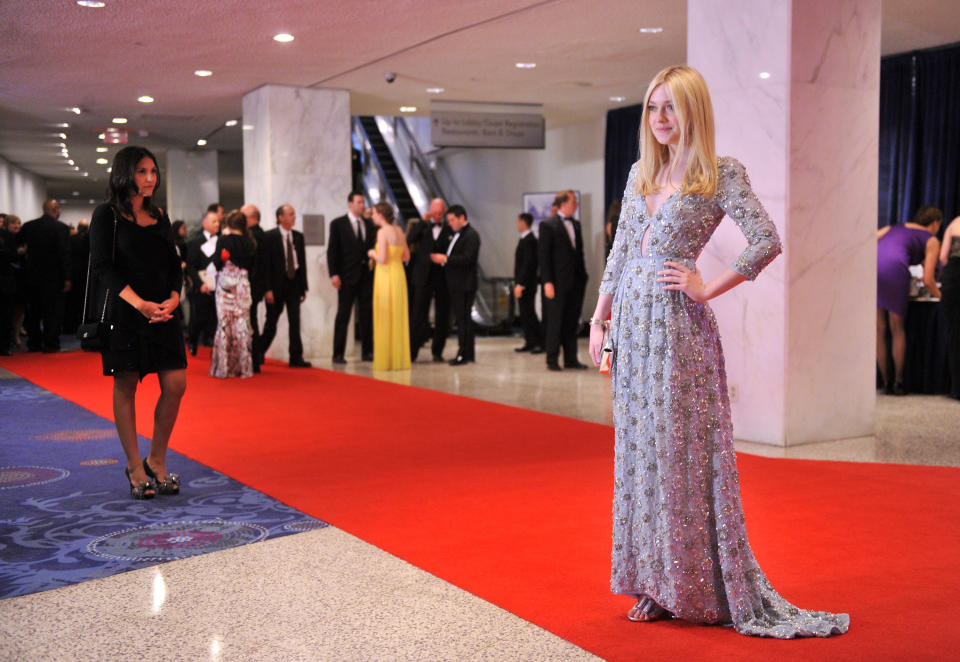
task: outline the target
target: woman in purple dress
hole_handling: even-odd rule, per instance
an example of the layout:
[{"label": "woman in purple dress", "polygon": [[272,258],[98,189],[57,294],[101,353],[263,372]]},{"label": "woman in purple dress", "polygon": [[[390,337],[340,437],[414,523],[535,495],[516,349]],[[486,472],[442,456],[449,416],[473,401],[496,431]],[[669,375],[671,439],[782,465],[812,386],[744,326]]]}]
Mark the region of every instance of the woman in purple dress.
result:
[{"label": "woman in purple dress", "polygon": [[[877,269],[878,279],[877,302],[877,361],[886,393],[905,396],[907,392],[903,384],[904,364],[906,347],[905,322],[908,307],[911,276],[909,270],[910,265],[923,263],[923,282],[930,295],[939,299],[940,295],[935,278],[935,271],[940,247],[936,235],[939,230],[943,216],[940,210],[931,206],[923,206],[918,209],[913,222],[885,227],[878,231],[878,258]],[[888,352],[886,337],[888,327],[890,332],[895,375],[892,382],[888,374]]]}]

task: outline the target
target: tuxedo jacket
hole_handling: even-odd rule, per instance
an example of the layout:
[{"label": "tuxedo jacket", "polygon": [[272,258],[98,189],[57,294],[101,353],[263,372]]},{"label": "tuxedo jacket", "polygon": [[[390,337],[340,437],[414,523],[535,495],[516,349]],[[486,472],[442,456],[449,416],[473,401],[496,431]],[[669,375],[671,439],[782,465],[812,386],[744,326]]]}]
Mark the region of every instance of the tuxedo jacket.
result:
[{"label": "tuxedo jacket", "polygon": [[306,270],[305,245],[303,233],[292,229],[294,249],[296,251],[298,267],[293,281],[287,278],[286,273],[285,253],[282,233],[278,226],[264,233],[263,262],[263,276],[264,292],[271,291],[277,296],[286,291],[287,286],[292,286],[298,295],[302,297],[308,288]]},{"label": "tuxedo jacket", "polygon": [[515,253],[515,267],[514,278],[515,284],[523,286],[527,292],[535,290],[538,284],[538,241],[533,233],[529,232],[526,236],[521,238],[517,245]]},{"label": "tuxedo jacket", "polygon": [[50,283],[71,280],[70,228],[55,218],[46,214],[41,217],[30,221],[24,224],[16,237],[18,244],[28,246],[24,261],[32,283]]},{"label": "tuxedo jacket", "polygon": [[203,282],[200,275],[213,260],[213,253],[209,257],[204,254],[201,248],[207,241],[206,236],[201,229],[199,234],[189,241],[187,245],[187,251],[185,275],[190,287],[190,292],[199,293]]},{"label": "tuxedo jacket", "polygon": [[480,242],[479,234],[468,223],[460,232],[444,266],[448,288],[451,292],[462,291],[475,291],[478,287],[478,280],[477,271]]},{"label": "tuxedo jacket", "polygon": [[431,273],[442,273],[442,268],[431,261],[430,253],[445,253],[453,233],[446,222],[442,222],[440,234],[434,242],[432,229],[433,223],[429,221],[419,221],[411,229],[408,238],[408,242],[412,255],[412,264],[411,277],[414,287],[424,287],[430,279]]},{"label": "tuxedo jacket", "polygon": [[349,284],[356,284],[360,282],[365,274],[370,272],[367,251],[374,247],[376,242],[376,227],[370,219],[361,219],[364,229],[364,239],[362,240],[357,236],[355,227],[347,214],[332,220],[330,226],[330,234],[327,251],[328,272],[330,277],[339,276],[342,282]]},{"label": "tuxedo jacket", "polygon": [[541,222],[539,229],[538,254],[541,283],[553,283],[554,287],[564,291],[583,286],[587,282],[582,235],[579,223],[574,223],[576,246],[571,245],[568,233],[559,215]]},{"label": "tuxedo jacket", "polygon": [[264,260],[263,253],[265,242],[264,236],[265,232],[259,224],[250,227],[250,233],[255,243],[255,254],[253,270],[249,274],[252,296],[254,300],[261,300],[265,291],[263,271]]}]

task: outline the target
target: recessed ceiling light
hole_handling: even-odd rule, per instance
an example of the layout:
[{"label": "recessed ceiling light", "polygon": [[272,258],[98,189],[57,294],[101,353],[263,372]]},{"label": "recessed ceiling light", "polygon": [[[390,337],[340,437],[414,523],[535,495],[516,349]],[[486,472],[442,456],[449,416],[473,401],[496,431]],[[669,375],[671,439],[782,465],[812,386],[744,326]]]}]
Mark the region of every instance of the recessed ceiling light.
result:
[{"label": "recessed ceiling light", "polygon": [[762,79],[769,79],[771,75],[769,72],[761,72],[758,76]]},{"label": "recessed ceiling light", "polygon": [[618,102],[616,103],[622,102],[626,100],[626,97],[622,96],[613,96],[609,97],[609,101]]},{"label": "recessed ceiling light", "polygon": [[73,107],[66,110],[72,112],[77,115],[79,115],[83,112],[81,108],[79,107]]},{"label": "recessed ceiling light", "polygon": [[225,126],[230,127],[236,126],[238,123],[238,121],[234,119],[225,122]]},{"label": "recessed ceiling light", "polygon": [[274,35],[273,39],[278,42],[283,43],[288,43],[294,41],[294,36],[290,34],[286,33],[281,33]]},{"label": "recessed ceiling light", "polygon": [[89,176],[89,173],[85,171],[80,174],[85,177]]},{"label": "recessed ceiling light", "polygon": [[73,166],[72,170],[79,171],[79,166]]},{"label": "recessed ceiling light", "polygon": [[89,199],[88,202],[88,204],[94,204],[97,202],[93,199]]},{"label": "recessed ceiling light", "polygon": [[154,98],[148,95],[143,95],[139,97],[138,97],[137,101],[143,103],[150,103],[154,102]]},{"label": "recessed ceiling light", "polygon": [[67,163],[72,166],[76,164],[75,163],[73,160],[68,160]]},{"label": "recessed ceiling light", "polygon": [[652,34],[661,33],[664,29],[661,27],[645,27],[639,29],[639,32],[646,34]]},{"label": "recessed ceiling light", "polygon": [[108,148],[106,147],[97,147],[96,150],[96,152],[100,153],[104,153],[108,151]]},{"label": "recessed ceiling light", "polygon": [[61,128],[69,128],[71,124],[67,123],[58,123],[53,125],[54,127]]},{"label": "recessed ceiling light", "polygon": [[518,62],[514,65],[518,68],[525,69],[531,69],[536,67],[536,63],[528,62]]},{"label": "recessed ceiling light", "polygon": [[77,4],[82,7],[93,8],[102,8],[106,6],[106,3],[100,0],[77,0]]},{"label": "recessed ceiling light", "polygon": [[444,88],[440,87],[432,87],[426,89],[427,94],[428,93],[435,94],[440,94],[444,92]]},{"label": "recessed ceiling light", "polygon": [[128,120],[126,119],[128,118],[120,117],[115,117],[110,121],[115,124],[126,124]]},{"label": "recessed ceiling light", "polygon": [[74,196],[79,196],[79,191],[73,191],[72,194]]},{"label": "recessed ceiling light", "polygon": [[207,77],[212,76],[212,71],[208,70],[196,70],[193,74],[199,77]]},{"label": "recessed ceiling light", "polygon": [[199,146],[204,146],[207,144],[207,140],[203,139],[198,139],[196,143]]},{"label": "recessed ceiling light", "polygon": [[399,109],[401,112],[408,113],[416,112],[417,111],[417,107],[413,106],[401,106]]},{"label": "recessed ceiling light", "polygon": [[112,172],[112,166],[110,167],[108,167],[106,171],[107,172],[109,173]]},{"label": "recessed ceiling light", "polygon": [[105,158],[98,158],[96,161],[97,164],[99,164],[103,165],[108,164],[108,160]]},{"label": "recessed ceiling light", "polygon": [[65,140],[67,139],[67,135],[63,133],[59,133],[55,135],[63,140]]},{"label": "recessed ceiling light", "polygon": [[102,133],[98,134],[98,139],[103,140],[105,139],[105,133]]}]

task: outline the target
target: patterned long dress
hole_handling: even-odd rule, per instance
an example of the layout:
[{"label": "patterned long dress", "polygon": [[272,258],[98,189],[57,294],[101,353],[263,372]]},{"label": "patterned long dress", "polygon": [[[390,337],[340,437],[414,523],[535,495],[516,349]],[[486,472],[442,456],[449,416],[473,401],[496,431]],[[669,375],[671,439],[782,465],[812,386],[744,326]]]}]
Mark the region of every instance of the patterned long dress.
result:
[{"label": "patterned long dress", "polygon": [[[682,292],[664,290],[657,275],[668,259],[691,267],[726,213],[737,223],[749,244],[731,268],[751,280],[782,251],[776,228],[752,190],[744,166],[730,156],[718,159],[718,185],[714,199],[675,192],[651,218],[636,185],[638,163],[633,166],[626,186],[618,230],[600,288],[601,294],[613,294],[611,329],[614,350],[612,369],[615,434],[615,483],[611,590],[615,593],[636,596],[646,594],[677,617],[697,623],[732,623],[741,634],[786,638],[840,634],[849,628],[849,615],[797,609],[775,591],[759,567],[748,543],[741,502],[723,354],[715,317],[707,304],[695,302]],[[647,255],[640,254],[643,235],[649,228]]]}]

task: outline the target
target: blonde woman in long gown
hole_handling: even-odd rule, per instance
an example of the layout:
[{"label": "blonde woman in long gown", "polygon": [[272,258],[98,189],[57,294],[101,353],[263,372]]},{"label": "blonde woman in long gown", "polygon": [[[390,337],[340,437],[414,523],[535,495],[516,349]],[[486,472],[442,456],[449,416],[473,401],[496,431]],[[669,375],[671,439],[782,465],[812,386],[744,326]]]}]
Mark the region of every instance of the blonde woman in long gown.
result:
[{"label": "blonde woman in long gown", "polygon": [[404,265],[411,258],[403,231],[394,224],[394,210],[390,204],[382,202],[373,207],[372,219],[378,228],[376,246],[368,252],[368,256],[376,261],[374,277],[373,302],[374,350],[373,369],[378,371],[393,370],[406,370],[410,368],[409,315],[406,279]]},{"label": "blonde woman in long gown", "polygon": [[[707,624],[731,624],[741,634],[782,638],[840,635],[849,628],[849,615],[797,609],[776,592],[756,562],[747,538],[741,501],[723,355],[716,321],[706,301],[759,274],[782,250],[776,229],[751,187],[744,166],[732,157],[716,157],[712,105],[703,76],[687,66],[663,69],[648,86],[641,125],[641,158],[630,170],[616,236],[591,322],[590,355],[598,366],[608,313],[613,352],[611,370],[615,432],[615,481],[611,591],[635,599],[627,618],[642,622],[671,617]],[[694,262],[726,213],[747,237],[748,246],[726,271],[705,284]]]}]

